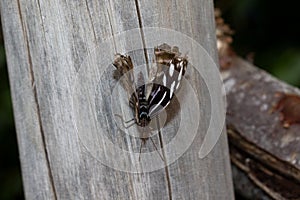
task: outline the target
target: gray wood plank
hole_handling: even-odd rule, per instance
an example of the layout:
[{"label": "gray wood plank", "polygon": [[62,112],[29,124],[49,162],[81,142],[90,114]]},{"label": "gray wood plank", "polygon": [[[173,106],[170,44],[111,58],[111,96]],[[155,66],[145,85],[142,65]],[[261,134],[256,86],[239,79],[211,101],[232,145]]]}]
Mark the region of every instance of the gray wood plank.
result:
[{"label": "gray wood plank", "polygon": [[[129,53],[137,66],[151,60],[151,50],[145,52],[142,47],[153,48],[154,38],[146,29],[135,31],[131,30],[140,26],[170,28],[187,35],[203,46],[210,55],[216,60],[215,42],[212,1],[175,1],[25,1],[10,1],[1,0],[1,12],[14,108],[26,199],[233,199],[231,176],[226,137],[223,133],[214,149],[204,159],[200,159],[198,153],[204,137],[201,130],[183,156],[163,168],[156,168],[161,161],[152,143],[148,141],[143,149],[142,162],[138,161],[138,153],[142,140],[129,135],[135,132],[135,127],[120,131],[116,125],[115,113],[125,116],[132,116],[126,97],[126,93],[122,87],[116,87],[116,81],[113,77],[113,67],[110,65],[116,52]],[[200,123],[202,128],[207,130],[210,103],[204,81],[191,67],[187,75],[201,101],[200,116],[204,116]],[[166,146],[173,139],[183,117],[175,114],[161,131],[161,140],[156,135],[153,139],[157,147]],[[165,149],[165,163],[175,156]],[[177,106],[176,102],[168,108],[167,113],[172,113]],[[192,115],[185,114],[183,119],[192,121]],[[155,160],[146,159],[150,150]],[[121,152],[115,151],[113,147],[126,150]],[[142,169],[143,173],[131,173]],[[127,30],[127,34],[117,35]],[[159,35],[156,42],[161,42]],[[112,100],[112,90],[115,95]],[[183,96],[188,94],[183,92]]]}]

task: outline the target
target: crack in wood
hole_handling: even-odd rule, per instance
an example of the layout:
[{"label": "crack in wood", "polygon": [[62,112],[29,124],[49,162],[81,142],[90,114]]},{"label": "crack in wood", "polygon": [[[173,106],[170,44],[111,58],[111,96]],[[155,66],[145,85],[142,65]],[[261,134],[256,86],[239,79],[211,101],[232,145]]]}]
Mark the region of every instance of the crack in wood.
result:
[{"label": "crack in wood", "polygon": [[[144,33],[143,27],[142,18],[139,6],[139,4],[138,0],[135,0],[135,2],[137,14],[139,25],[141,36],[142,41],[143,45],[145,60],[148,72],[147,70],[148,75],[150,70],[149,63],[149,58],[148,58],[146,45]],[[163,143],[159,124],[158,119],[156,120],[158,129],[158,134],[160,142],[163,155],[165,164],[165,169],[167,184],[168,189],[169,193],[169,199],[171,200],[172,198],[172,194],[170,178],[168,164],[167,166],[166,160],[166,156],[164,151],[163,150]]]},{"label": "crack in wood", "polygon": [[298,169],[297,169],[289,163],[278,158],[270,153],[254,144],[253,142],[249,141],[244,137],[232,126],[230,126],[227,130],[228,135],[230,144],[235,146],[240,149],[244,149],[248,154],[258,161],[263,163],[268,167],[281,174],[287,176],[292,179],[296,180],[300,180],[300,175]]},{"label": "crack in wood", "polygon": [[158,117],[156,117],[156,121],[158,129],[158,133],[159,141],[161,145],[162,153],[162,155],[164,159],[165,169],[167,184],[168,189],[169,193],[169,200],[172,200],[172,190],[170,178],[169,169],[167,164],[165,151],[163,149],[163,142],[161,133],[160,129],[160,125]]},{"label": "crack in wood", "polygon": [[[26,44],[27,54],[29,65],[29,73],[31,81],[31,84],[33,89],[34,99],[36,106],[37,114],[38,118],[38,122],[42,140],[42,144],[44,148],[45,157],[46,159],[46,163],[48,170],[49,178],[51,187],[54,195],[54,199],[57,199],[57,196],[54,181],[53,175],[51,169],[49,154],[46,147],[46,143],[45,134],[43,128],[41,116],[40,112],[40,108],[38,100],[38,96],[36,87],[34,74],[33,70],[32,57],[30,51],[29,43],[30,43],[28,39],[26,25],[25,27],[23,19],[22,14],[20,1],[18,0],[17,2],[19,13],[22,28],[23,32],[24,40]],[[38,0],[38,5],[40,12],[40,5]]]},{"label": "crack in wood", "polygon": [[147,53],[146,44],[145,40],[143,27],[142,20],[141,12],[140,12],[138,0],[135,0],[135,2],[137,13],[138,20],[140,32],[141,33],[141,37],[144,51],[145,60],[148,72],[147,70],[148,75],[149,73],[150,68],[149,65],[149,61]]},{"label": "crack in wood", "polygon": [[108,8],[107,11],[107,12],[110,28],[112,37],[113,43],[115,54],[117,54],[116,43],[115,39],[114,34],[113,28],[111,20],[110,11],[111,13],[112,11],[110,1],[108,1],[110,12],[109,12]]},{"label": "crack in wood", "polygon": [[86,5],[89,18],[90,19],[92,28],[95,41],[97,44],[97,41],[95,29],[92,18],[91,14],[87,0],[85,0],[85,3]]},{"label": "crack in wood", "polygon": [[270,196],[275,199],[285,199],[292,196],[299,196],[298,188],[300,183],[298,178],[293,174],[292,175],[289,171],[297,169],[292,169],[293,167],[275,157],[262,149],[261,149],[254,144],[247,140],[242,136],[231,126],[227,131],[229,138],[231,157],[231,161],[240,169],[247,174],[248,178],[253,181],[256,185]]}]

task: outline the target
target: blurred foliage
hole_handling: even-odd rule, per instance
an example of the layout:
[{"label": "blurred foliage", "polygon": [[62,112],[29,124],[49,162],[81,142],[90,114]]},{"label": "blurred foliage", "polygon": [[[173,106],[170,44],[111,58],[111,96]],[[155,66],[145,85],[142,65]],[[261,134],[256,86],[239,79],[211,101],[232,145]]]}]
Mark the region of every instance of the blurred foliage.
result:
[{"label": "blurred foliage", "polygon": [[298,8],[299,8],[297,1],[288,0],[283,2],[279,1],[244,0],[215,0],[215,6],[222,10],[224,20],[230,25],[235,32],[233,39],[233,46],[238,55],[246,57],[252,53],[254,56],[254,64],[259,67],[263,68],[277,77],[295,86],[300,87],[300,29],[298,28],[300,19]]},{"label": "blurred foliage", "polygon": [[24,199],[23,194],[21,176],[17,145],[16,134],[14,126],[12,107],[11,98],[9,88],[8,75],[5,58],[5,53],[4,48],[3,41],[1,41],[0,46],[0,181],[0,200],[20,199]]},{"label": "blurred foliage", "polygon": [[[265,69],[279,78],[293,85],[300,86],[300,29],[298,29],[299,19],[297,1],[287,1],[283,2],[279,1],[243,0],[215,0],[215,6],[221,9],[225,20],[235,31],[233,46],[237,54],[246,57],[249,53],[254,53],[254,64]],[[0,200],[13,199],[24,199],[23,194],[17,145],[16,135],[13,120],[11,100],[9,89],[8,74],[5,61],[5,57],[3,41],[0,38],[0,135]]]}]

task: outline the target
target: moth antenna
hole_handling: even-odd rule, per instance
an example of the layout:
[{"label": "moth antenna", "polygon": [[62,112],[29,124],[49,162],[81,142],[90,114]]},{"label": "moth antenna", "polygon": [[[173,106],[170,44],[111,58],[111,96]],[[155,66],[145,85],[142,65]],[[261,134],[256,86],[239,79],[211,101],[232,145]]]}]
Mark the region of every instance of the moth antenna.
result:
[{"label": "moth antenna", "polygon": [[[151,137],[149,137],[156,150],[158,154],[164,163],[164,158],[163,157],[158,150],[158,149],[153,140]],[[146,142],[146,141],[148,138],[145,139],[144,137],[143,139],[140,140],[142,140],[139,152],[139,163],[141,158],[141,153],[142,147]]]},{"label": "moth antenna", "polygon": [[159,155],[163,162],[166,161],[164,159],[158,150],[158,149],[154,142],[152,138],[150,136],[150,139],[154,146]]},{"label": "moth antenna", "polygon": [[118,114],[113,114],[116,116],[120,118],[121,118],[123,127],[126,129],[129,128],[135,124],[136,122],[133,123],[128,125],[126,124],[132,121],[134,121],[134,118],[131,119],[127,121],[124,120],[122,116]]},{"label": "moth antenna", "polygon": [[141,144],[139,152],[139,161],[140,163],[141,153],[141,152],[143,144],[145,144],[146,140],[147,139],[142,138],[144,139],[141,139]]}]

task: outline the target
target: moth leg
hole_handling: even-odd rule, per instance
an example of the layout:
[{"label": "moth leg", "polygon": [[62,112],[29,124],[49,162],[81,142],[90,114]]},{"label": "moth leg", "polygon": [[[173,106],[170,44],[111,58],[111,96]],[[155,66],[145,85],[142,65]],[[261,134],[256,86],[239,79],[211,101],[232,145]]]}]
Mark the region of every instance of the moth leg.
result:
[{"label": "moth leg", "polygon": [[159,155],[163,162],[164,161],[165,161],[163,157],[158,150],[158,149],[154,142],[152,138],[150,136],[150,139],[152,142],[155,148]]},{"label": "moth leg", "polygon": [[141,154],[142,146],[146,144],[146,142],[147,138],[143,138],[142,137],[141,142],[139,153],[139,161],[140,163]]},{"label": "moth leg", "polygon": [[113,114],[116,116],[120,118],[121,118],[123,127],[124,128],[126,129],[129,128],[135,124],[135,122],[131,124],[128,125],[126,124],[135,120],[134,118],[127,121],[124,120],[122,116],[118,114]]}]

